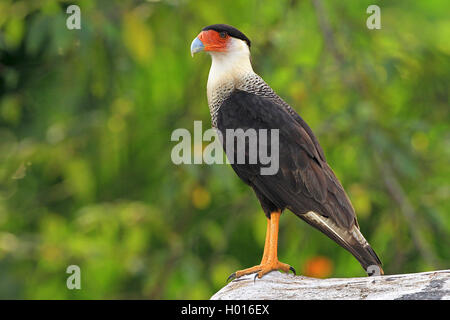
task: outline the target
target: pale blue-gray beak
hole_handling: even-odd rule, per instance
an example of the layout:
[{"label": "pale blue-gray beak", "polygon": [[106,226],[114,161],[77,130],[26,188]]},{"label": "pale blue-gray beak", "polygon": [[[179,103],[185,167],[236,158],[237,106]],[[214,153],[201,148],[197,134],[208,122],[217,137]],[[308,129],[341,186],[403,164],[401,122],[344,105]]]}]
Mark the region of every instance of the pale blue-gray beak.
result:
[{"label": "pale blue-gray beak", "polygon": [[204,45],[201,40],[197,37],[192,41],[191,48],[191,56],[193,57],[195,53],[199,52],[204,50]]}]

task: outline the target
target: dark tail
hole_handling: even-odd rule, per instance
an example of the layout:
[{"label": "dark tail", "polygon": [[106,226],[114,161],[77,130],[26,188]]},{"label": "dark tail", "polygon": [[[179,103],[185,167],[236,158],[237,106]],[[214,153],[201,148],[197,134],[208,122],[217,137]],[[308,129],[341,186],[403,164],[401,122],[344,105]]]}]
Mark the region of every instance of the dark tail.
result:
[{"label": "dark tail", "polygon": [[300,218],[312,226],[318,229],[344,248],[348,250],[359,262],[369,276],[376,275],[383,275],[384,273],[380,259],[360,232],[359,227],[355,224],[350,230],[339,226],[329,219],[313,212],[309,212],[305,214],[295,214]]}]

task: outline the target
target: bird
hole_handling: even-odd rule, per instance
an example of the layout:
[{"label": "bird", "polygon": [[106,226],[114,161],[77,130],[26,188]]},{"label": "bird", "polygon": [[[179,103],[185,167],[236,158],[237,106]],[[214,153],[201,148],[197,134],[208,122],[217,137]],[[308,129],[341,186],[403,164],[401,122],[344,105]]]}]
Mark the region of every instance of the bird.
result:
[{"label": "bird", "polygon": [[[297,273],[293,267],[278,260],[278,244],[279,222],[282,214],[287,209],[311,226],[319,230],[353,255],[369,275],[384,275],[381,261],[361,232],[353,206],[342,185],[327,162],[321,145],[309,126],[297,112],[287,103],[253,70],[250,51],[251,41],[246,35],[234,27],[226,24],[214,24],[204,27],[192,42],[190,48],[192,57],[199,52],[207,52],[211,57],[211,65],[207,82],[207,97],[212,127],[222,134],[222,143],[225,150],[226,142],[225,130],[278,130],[278,171],[274,174],[262,174],[261,168],[265,165],[260,161],[253,163],[230,161],[232,168],[240,179],[253,189],[266,217],[267,225],[264,248],[261,261],[258,265],[234,272],[229,276],[228,281],[254,273],[259,278],[274,270]],[[228,159],[235,158],[237,150],[227,154]],[[247,138],[244,145],[247,149],[250,142]]]}]

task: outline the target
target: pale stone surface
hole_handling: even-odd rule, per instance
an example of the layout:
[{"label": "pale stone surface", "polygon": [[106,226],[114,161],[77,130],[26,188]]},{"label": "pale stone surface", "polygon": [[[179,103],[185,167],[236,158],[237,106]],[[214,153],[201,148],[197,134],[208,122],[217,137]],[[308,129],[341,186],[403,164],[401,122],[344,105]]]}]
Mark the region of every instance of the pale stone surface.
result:
[{"label": "pale stone surface", "polygon": [[450,300],[450,269],[437,271],[409,274],[389,275],[358,278],[342,278],[320,279],[284,274],[277,271],[272,272],[259,279],[254,279],[254,274],[241,277],[231,282],[210,298],[214,300],[317,300],[362,300],[366,299],[411,300]]}]

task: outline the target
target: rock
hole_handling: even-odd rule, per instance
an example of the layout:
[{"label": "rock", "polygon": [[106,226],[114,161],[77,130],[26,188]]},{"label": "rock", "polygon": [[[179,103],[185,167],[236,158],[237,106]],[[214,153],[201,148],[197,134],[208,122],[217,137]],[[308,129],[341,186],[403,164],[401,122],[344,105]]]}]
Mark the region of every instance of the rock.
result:
[{"label": "rock", "polygon": [[244,276],[231,282],[211,297],[212,300],[337,300],[354,300],[377,299],[400,300],[450,300],[450,269],[430,272],[366,277],[362,278],[341,278],[319,279],[285,274],[277,271],[272,272],[259,279],[254,279],[254,274]]}]

